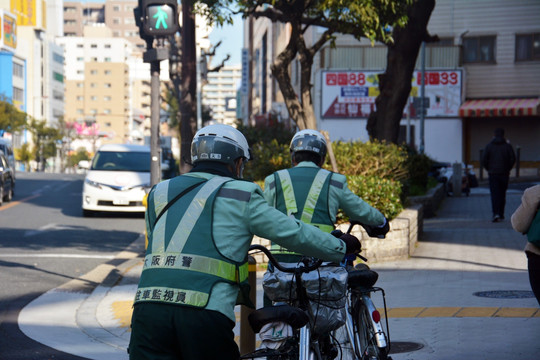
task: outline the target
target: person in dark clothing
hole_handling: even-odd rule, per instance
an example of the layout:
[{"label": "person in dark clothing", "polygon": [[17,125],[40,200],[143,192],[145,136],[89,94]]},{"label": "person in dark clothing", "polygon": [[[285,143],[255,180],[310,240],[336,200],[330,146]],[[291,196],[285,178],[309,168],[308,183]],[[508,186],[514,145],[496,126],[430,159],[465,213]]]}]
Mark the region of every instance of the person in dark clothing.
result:
[{"label": "person in dark clothing", "polygon": [[504,220],[504,211],[506,200],[506,193],[508,186],[510,172],[516,161],[514,150],[513,148],[504,137],[504,130],[501,128],[497,128],[494,133],[494,137],[490,143],[485,147],[481,161],[482,166],[486,169],[489,175],[489,182],[493,215],[492,222],[498,222]]}]

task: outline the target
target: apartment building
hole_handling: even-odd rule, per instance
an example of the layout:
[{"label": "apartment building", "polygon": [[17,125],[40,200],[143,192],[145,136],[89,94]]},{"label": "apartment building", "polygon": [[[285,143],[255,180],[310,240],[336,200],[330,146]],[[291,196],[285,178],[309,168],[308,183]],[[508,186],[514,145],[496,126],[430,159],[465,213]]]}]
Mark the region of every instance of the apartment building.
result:
[{"label": "apartment building", "polygon": [[99,3],[93,2],[64,2],[64,6],[63,10],[64,16],[64,36],[75,36],[79,37],[83,36],[83,29],[85,25],[100,24],[104,24],[112,30],[112,37],[121,38],[125,38],[134,44],[136,48],[142,52],[145,48],[145,42],[139,37],[139,30],[135,23],[133,10],[138,4],[138,0],[107,0]]},{"label": "apartment building", "polygon": [[237,119],[237,92],[240,86],[241,76],[241,65],[224,66],[219,72],[209,72],[207,76],[208,83],[202,88],[202,104],[210,108],[212,115],[212,120],[217,123],[221,123],[229,125],[234,125]]},{"label": "apartment building", "polygon": [[88,1],[82,2],[71,2],[67,1],[63,3],[63,18],[64,36],[80,37],[83,36],[83,30],[84,26],[105,22],[105,9],[103,3],[89,2]]},{"label": "apartment building", "polygon": [[[504,1],[500,0],[469,1],[464,0],[437,0],[428,27],[429,33],[439,35],[441,42],[426,45],[424,61],[426,74],[425,96],[430,100],[423,125],[413,106],[405,109],[400,131],[404,140],[408,131],[411,145],[417,146],[422,141],[420,128],[424,128],[425,153],[438,161],[471,163],[477,166],[480,150],[492,138],[495,127],[503,127],[513,145],[520,148],[522,167],[534,170],[540,166],[540,147],[537,140],[540,129],[540,60],[539,56],[540,32],[540,2],[533,0]],[[313,100],[319,129],[328,131],[333,140],[369,140],[366,129],[367,117],[373,108],[377,90],[377,74],[384,72],[386,65],[386,47],[381,44],[372,45],[367,41],[358,41],[349,36],[338,36],[335,48],[326,45],[315,56],[312,74]],[[284,34],[288,34],[286,25],[270,23],[264,19],[258,19],[252,27],[253,110],[250,117],[263,112],[257,97],[279,100],[279,94],[264,95],[264,89],[279,92],[270,76],[270,63],[285,41],[276,42],[278,26]],[[421,59],[419,55],[412,82],[411,104],[419,96],[421,83]],[[309,46],[321,36],[321,29],[312,27],[304,34]],[[291,78],[295,87],[299,88],[298,62],[291,65]],[[244,48],[249,49],[249,26],[246,20]],[[345,79],[364,79],[362,84],[351,83]]]},{"label": "apartment building", "polygon": [[102,24],[84,27],[83,37],[64,37],[57,40],[64,50],[66,75],[65,84],[66,88],[65,95],[66,99],[65,117],[66,121],[75,123],[80,127],[79,132],[86,140],[84,144],[89,151],[94,151],[97,146],[106,143],[124,143],[131,142],[132,120],[131,90],[130,73],[128,64],[133,50],[133,45],[126,39],[112,37],[111,30]]}]

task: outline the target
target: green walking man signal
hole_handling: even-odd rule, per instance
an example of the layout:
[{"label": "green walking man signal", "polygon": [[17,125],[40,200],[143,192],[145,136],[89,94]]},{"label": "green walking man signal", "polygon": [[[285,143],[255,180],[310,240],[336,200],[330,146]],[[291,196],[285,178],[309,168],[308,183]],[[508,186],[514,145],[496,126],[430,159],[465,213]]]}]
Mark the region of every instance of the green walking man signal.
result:
[{"label": "green walking man signal", "polygon": [[179,30],[178,19],[178,6],[176,0],[140,0],[139,3],[141,13],[141,22],[137,25],[142,26],[142,33],[149,38],[166,37],[174,34]]}]

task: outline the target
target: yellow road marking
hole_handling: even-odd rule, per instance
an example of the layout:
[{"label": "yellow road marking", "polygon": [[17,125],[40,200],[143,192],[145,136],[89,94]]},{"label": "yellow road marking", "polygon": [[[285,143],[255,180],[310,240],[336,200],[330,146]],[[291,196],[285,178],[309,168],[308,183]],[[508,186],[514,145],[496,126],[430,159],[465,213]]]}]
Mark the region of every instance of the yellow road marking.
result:
[{"label": "yellow road marking", "polygon": [[457,312],[455,316],[458,317],[491,317],[495,314],[498,309],[499,308],[491,307],[473,307],[471,308],[463,308],[459,311]]},{"label": "yellow road marking", "polygon": [[[412,307],[408,308],[394,308],[388,309],[388,318],[430,318],[453,317],[461,318],[464,317],[490,317],[513,318],[519,318],[540,317],[540,309],[536,308],[482,307]],[[132,309],[133,301],[114,301],[111,307],[115,320],[117,319],[121,327],[129,328],[131,320]],[[240,322],[240,316],[239,312],[235,312],[236,321]],[[384,315],[384,311],[380,308],[381,315]]]},{"label": "yellow road marking", "polygon": [[0,211],[2,211],[8,209],[21,203],[32,199],[38,197],[42,195],[40,194],[36,194],[20,200],[16,201],[12,201],[7,204],[5,202],[4,205],[0,207]]}]

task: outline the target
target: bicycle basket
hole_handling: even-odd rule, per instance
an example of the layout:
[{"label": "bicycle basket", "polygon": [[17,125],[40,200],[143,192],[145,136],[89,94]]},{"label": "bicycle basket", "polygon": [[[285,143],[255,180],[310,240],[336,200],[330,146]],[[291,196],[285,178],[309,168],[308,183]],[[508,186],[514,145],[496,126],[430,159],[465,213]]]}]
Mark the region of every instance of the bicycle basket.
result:
[{"label": "bicycle basket", "polygon": [[[306,290],[310,303],[310,307],[315,317],[315,322],[313,331],[318,334],[322,334],[337,329],[345,323],[346,316],[345,309],[348,273],[345,268],[329,264],[322,266],[316,270],[302,275],[302,282]],[[297,300],[296,291],[296,284],[293,280],[293,275],[276,270],[268,271],[264,274],[263,283],[263,288],[269,299],[275,302],[286,302],[290,303]],[[283,264],[288,267],[296,266],[296,264]]]}]

